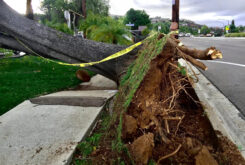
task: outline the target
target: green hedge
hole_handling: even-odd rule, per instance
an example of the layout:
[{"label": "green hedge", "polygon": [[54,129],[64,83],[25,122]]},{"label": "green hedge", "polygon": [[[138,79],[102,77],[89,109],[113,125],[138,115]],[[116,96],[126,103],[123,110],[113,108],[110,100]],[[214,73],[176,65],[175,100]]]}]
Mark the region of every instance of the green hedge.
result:
[{"label": "green hedge", "polygon": [[245,33],[228,33],[230,34],[226,34],[225,37],[245,37]]}]

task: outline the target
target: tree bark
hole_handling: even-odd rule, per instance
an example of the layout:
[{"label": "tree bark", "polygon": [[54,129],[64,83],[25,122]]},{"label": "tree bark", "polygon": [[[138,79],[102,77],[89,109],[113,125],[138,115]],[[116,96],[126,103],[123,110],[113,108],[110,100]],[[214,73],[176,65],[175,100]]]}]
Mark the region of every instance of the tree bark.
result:
[{"label": "tree bark", "polygon": [[34,20],[34,16],[32,6],[32,0],[27,0],[26,7],[26,17],[32,20]]},{"label": "tree bark", "polygon": [[82,0],[82,11],[84,18],[85,20],[87,16],[86,7],[86,0]]},{"label": "tree bark", "polygon": [[[0,47],[3,47],[22,51],[33,54],[31,51],[17,41],[16,39],[20,40],[23,43],[30,49],[44,57],[62,60],[62,61],[70,63],[83,63],[97,61],[105,58],[121,50],[126,48],[126,46],[122,46],[103,43],[93,41],[84,39],[80,37],[76,37],[69,35],[63,33],[50,28],[31,20],[24,17],[20,15],[12,9],[2,0],[0,0]],[[124,69],[134,57],[138,49],[136,49],[131,52],[123,56],[116,59],[112,60],[99,64],[92,66],[86,68],[91,70],[117,82],[119,81],[120,76]]]}]

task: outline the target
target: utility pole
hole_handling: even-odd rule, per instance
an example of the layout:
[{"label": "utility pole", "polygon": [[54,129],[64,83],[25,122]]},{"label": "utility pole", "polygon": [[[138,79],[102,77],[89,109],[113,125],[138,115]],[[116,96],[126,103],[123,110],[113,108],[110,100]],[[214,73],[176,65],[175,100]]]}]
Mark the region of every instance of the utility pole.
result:
[{"label": "utility pole", "polygon": [[[172,0],[172,21],[170,29],[172,31],[178,31],[179,27],[179,7],[180,3],[178,2],[181,0]],[[177,33],[176,38],[178,38],[178,34]]]}]

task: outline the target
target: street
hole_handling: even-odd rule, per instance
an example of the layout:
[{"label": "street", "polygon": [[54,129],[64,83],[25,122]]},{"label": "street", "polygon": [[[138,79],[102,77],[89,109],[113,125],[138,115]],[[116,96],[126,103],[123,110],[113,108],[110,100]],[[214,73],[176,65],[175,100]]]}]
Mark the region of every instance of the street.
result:
[{"label": "street", "polygon": [[203,49],[207,48],[211,46],[214,46],[220,50],[223,54],[223,59],[219,60],[211,61],[203,61],[209,69],[206,71],[201,71],[228,99],[238,108],[245,117],[245,39],[240,38],[211,38],[213,37],[207,38],[192,38],[188,37],[179,39],[184,43],[184,45],[188,46],[192,48]]}]

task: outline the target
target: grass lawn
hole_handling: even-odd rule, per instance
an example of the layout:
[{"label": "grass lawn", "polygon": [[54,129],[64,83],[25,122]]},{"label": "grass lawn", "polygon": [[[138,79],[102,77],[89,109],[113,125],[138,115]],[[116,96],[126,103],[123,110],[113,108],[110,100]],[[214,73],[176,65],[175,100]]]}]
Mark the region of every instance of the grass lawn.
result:
[{"label": "grass lawn", "polygon": [[[22,58],[16,58],[0,59],[0,116],[6,112],[25,100],[38,96],[61,90],[66,89],[70,87],[78,85],[81,81],[77,79],[75,73],[80,67],[66,66],[60,65],[52,62],[48,62],[43,59],[39,57],[30,56],[26,56]],[[91,75],[94,73],[90,73]]]}]

